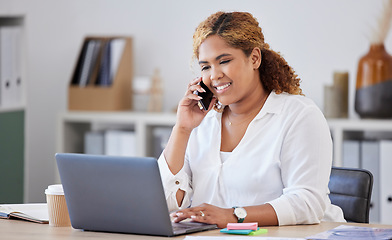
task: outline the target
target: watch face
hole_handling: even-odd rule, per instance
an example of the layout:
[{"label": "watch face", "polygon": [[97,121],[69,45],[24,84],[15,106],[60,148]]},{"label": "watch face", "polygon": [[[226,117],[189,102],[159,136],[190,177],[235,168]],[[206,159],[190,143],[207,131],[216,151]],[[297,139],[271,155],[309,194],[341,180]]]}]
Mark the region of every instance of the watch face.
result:
[{"label": "watch face", "polygon": [[243,208],[235,208],[234,212],[237,217],[240,218],[245,218],[247,215],[247,213],[245,209]]}]

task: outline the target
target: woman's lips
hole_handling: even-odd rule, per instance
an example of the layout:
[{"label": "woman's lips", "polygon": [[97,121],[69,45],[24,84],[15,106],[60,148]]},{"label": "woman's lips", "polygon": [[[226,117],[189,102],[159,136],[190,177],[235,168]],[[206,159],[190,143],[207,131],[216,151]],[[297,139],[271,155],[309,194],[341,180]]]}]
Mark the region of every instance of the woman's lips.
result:
[{"label": "woman's lips", "polygon": [[215,89],[219,92],[221,92],[227,89],[231,84],[232,83],[226,83],[226,84],[218,86],[214,86]]}]

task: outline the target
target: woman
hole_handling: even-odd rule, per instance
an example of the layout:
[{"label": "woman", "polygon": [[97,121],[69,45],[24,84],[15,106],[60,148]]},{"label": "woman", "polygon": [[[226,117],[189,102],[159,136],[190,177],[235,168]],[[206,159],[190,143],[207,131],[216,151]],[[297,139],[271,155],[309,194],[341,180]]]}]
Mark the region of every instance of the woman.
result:
[{"label": "woman", "polygon": [[[332,144],[328,126],[323,115],[313,102],[303,96],[299,84],[300,80],[292,69],[280,55],[270,49],[264,41],[264,37],[257,21],[251,14],[242,12],[216,12],[199,25],[193,37],[194,56],[198,59],[202,76],[191,81],[185,94],[179,103],[176,122],[166,148],[158,160],[165,190],[168,205],[175,222],[190,218],[195,221],[214,224],[223,229],[230,222],[257,222],[261,225],[285,225],[318,223],[322,220],[331,221],[344,221],[341,209],[331,204],[328,195],[328,183],[332,160]],[[196,93],[206,91],[198,84],[202,81],[213,92],[214,97],[207,111],[199,108],[198,102],[201,98]]]}]

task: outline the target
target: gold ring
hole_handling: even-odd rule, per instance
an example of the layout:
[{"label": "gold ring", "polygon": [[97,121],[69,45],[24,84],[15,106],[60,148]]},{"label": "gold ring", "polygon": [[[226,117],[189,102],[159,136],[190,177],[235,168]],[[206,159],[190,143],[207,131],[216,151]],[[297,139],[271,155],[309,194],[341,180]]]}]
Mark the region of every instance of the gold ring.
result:
[{"label": "gold ring", "polygon": [[203,211],[200,211],[202,217],[206,216],[205,215]]},{"label": "gold ring", "polygon": [[204,109],[201,103],[198,101],[198,107],[201,109],[199,110],[203,110]]}]

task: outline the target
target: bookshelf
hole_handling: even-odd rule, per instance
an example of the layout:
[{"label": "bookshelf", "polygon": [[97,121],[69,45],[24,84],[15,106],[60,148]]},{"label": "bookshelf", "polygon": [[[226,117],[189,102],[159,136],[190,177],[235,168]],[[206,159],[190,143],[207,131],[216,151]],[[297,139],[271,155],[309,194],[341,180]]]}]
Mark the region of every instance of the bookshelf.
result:
[{"label": "bookshelf", "polygon": [[[176,121],[176,114],[170,113],[161,113],[125,112],[117,112],[119,111],[101,113],[103,112],[83,111],[68,111],[68,112],[60,114],[58,118],[57,137],[57,152],[80,153],[84,153],[84,135],[90,131],[115,130],[130,130],[135,132],[136,138],[136,156],[154,156],[153,141],[154,128],[166,127],[171,128],[173,127]],[[56,165],[55,176],[56,182],[61,182]]]},{"label": "bookshelf", "polygon": [[150,145],[153,140],[153,129],[159,127],[170,127],[174,126],[176,119],[176,115],[172,113],[153,113],[131,112],[108,112],[74,111],[70,111],[59,116],[58,137],[58,152],[67,152],[82,153],[84,150],[84,134],[89,131],[116,130],[130,130],[135,132],[136,136],[136,142],[137,156],[153,156],[153,146]]}]

